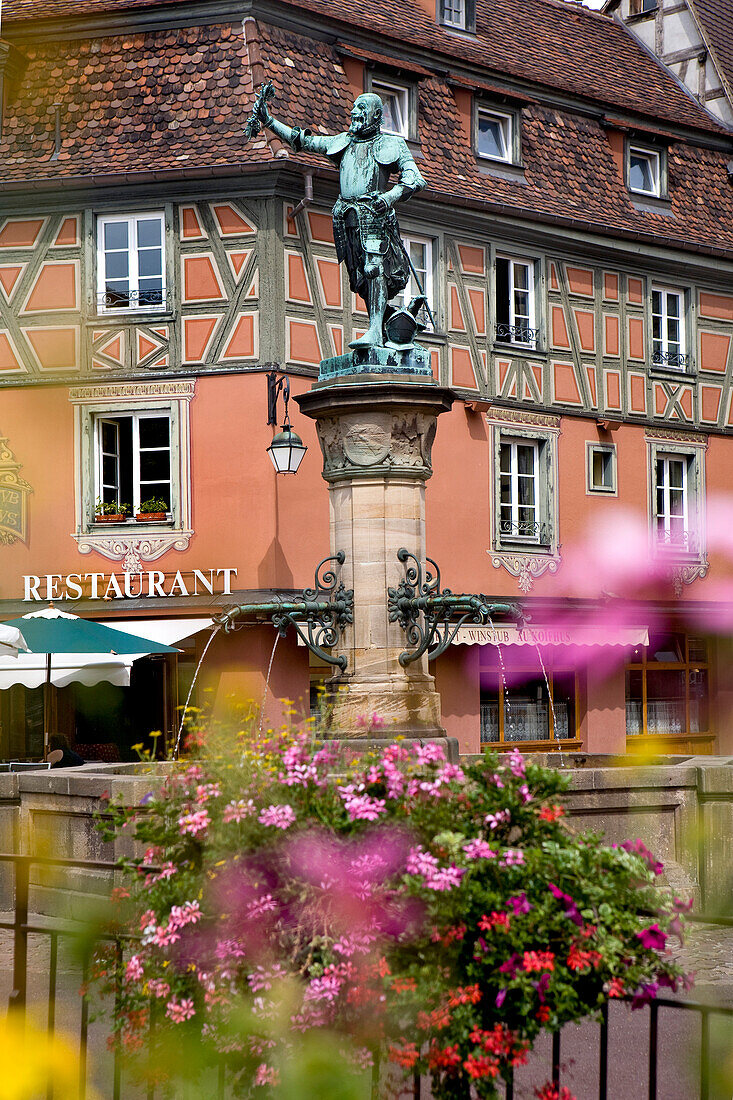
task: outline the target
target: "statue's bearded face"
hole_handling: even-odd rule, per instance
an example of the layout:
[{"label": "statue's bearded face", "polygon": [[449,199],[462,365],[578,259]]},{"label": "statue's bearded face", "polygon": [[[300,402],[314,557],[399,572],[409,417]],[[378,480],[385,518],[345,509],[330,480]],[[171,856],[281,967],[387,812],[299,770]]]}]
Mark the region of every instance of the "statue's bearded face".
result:
[{"label": "statue's bearded face", "polygon": [[378,96],[372,93],[366,93],[356,99],[351,112],[351,122],[349,130],[352,134],[365,137],[378,132],[380,128],[383,108],[381,100]]}]

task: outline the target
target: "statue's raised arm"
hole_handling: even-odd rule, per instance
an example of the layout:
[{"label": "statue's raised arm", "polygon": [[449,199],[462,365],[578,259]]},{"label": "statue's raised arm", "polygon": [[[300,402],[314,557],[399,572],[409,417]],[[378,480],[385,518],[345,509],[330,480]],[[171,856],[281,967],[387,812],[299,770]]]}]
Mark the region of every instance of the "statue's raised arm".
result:
[{"label": "statue's raised arm", "polygon": [[[384,333],[385,315],[394,312],[388,305],[390,299],[404,290],[409,281],[411,264],[401,240],[393,207],[427,186],[404,138],[394,133],[381,133],[383,107],[381,99],[374,93],[361,94],[354,103],[348,131],[332,136],[313,135],[310,130],[286,125],[272,117],[269,104],[273,97],[272,85],[263,85],[253,111],[258,121],[296,151],[305,150],[326,156],[339,168],[340,195],[333,209],[334,235],[338,257],[347,267],[351,288],[366,300],[369,314],[369,329],[361,338],[352,342],[351,347],[391,346]],[[420,287],[420,304],[425,301]]]}]

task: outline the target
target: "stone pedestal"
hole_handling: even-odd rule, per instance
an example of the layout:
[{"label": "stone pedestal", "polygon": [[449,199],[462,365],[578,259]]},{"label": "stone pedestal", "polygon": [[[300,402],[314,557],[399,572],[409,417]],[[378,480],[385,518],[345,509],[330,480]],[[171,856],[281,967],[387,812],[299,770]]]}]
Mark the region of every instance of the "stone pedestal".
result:
[{"label": "stone pedestal", "polygon": [[317,381],[310,392],[297,398],[302,412],[316,421],[324,462],[323,475],[329,486],[331,554],[343,549],[347,557],[341,573],[345,587],[354,589],[354,622],[343,637],[337,652],[346,654],[348,665],[345,674],[334,679],[333,734],[353,737],[368,732],[364,725],[374,713],[386,722],[384,734],[419,737],[442,736],[440,701],[425,657],[403,668],[398,655],[407,647],[406,636],[398,624],[389,622],[386,591],[404,577],[404,565],[397,560],[397,551],[403,546],[425,563],[425,483],[432,474],[431,451],[438,416],[452,407],[453,394],[422,375],[362,373]]}]

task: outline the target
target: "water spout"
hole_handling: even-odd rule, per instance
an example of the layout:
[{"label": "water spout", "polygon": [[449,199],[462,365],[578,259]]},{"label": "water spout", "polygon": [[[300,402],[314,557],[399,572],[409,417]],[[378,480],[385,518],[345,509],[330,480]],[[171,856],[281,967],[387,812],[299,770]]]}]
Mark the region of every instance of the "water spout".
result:
[{"label": "water spout", "polygon": [[221,628],[219,623],[211,633],[204,648],[195,670],[183,709],[174,751],[174,759],[178,760],[182,734],[190,701],[197,678],[202,664],[209,648],[215,637]]}]

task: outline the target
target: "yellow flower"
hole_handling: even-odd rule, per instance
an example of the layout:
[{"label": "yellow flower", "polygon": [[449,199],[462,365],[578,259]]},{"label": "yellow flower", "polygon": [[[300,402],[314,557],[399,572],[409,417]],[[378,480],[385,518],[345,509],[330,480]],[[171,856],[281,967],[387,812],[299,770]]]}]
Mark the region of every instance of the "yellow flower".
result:
[{"label": "yellow flower", "polygon": [[[0,1080],[0,1100],[32,1100],[46,1093],[48,1082],[53,1081],[54,1095],[60,1097],[70,1097],[78,1095],[79,1063],[77,1051],[60,1032],[49,1038],[47,1031],[36,1026],[32,1019],[11,1011],[0,1023],[0,1060],[3,1070]],[[86,1094],[89,1100],[100,1100],[98,1093],[88,1086]]]}]

